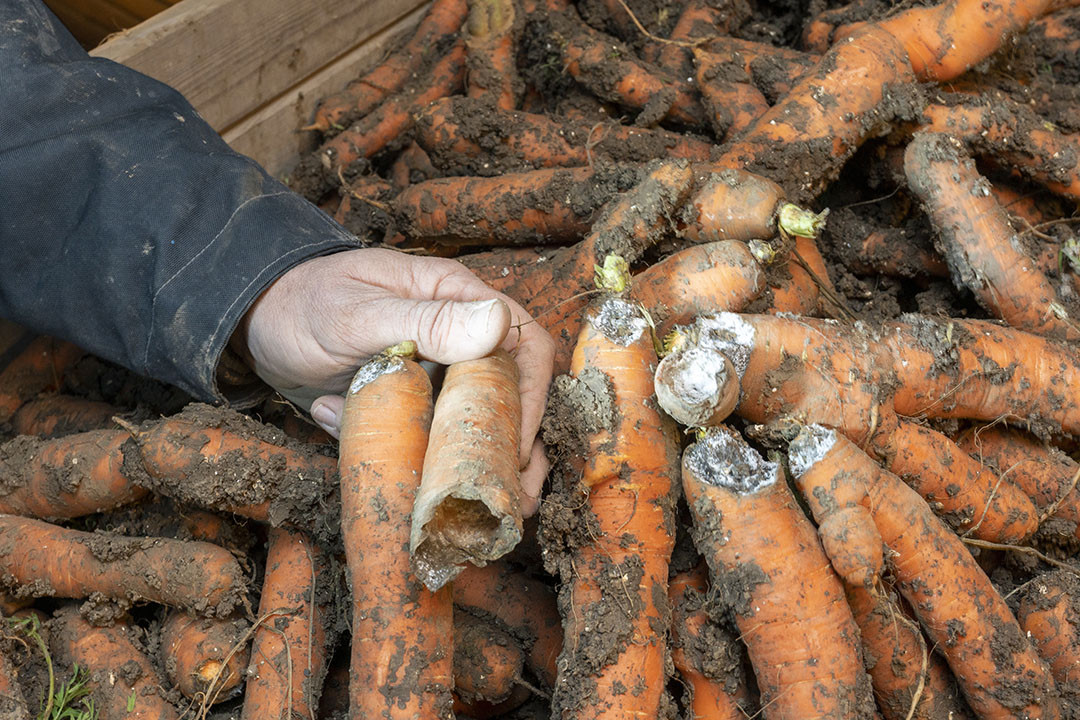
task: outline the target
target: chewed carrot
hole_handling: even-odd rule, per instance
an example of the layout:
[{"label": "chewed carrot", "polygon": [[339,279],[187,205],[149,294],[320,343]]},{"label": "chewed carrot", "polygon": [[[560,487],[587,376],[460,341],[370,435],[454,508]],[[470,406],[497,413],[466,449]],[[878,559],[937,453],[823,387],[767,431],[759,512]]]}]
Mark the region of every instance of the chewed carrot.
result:
[{"label": "chewed carrot", "polygon": [[[615,717],[658,717],[665,698],[666,625],[668,565],[674,542],[674,485],[672,478],[676,448],[671,426],[652,401],[652,365],[655,353],[645,320],[634,306],[616,297],[604,297],[588,308],[563,391],[595,394],[596,406],[608,409],[602,418],[576,409],[576,438],[565,442],[583,445],[578,456],[572,449],[564,471],[551,474],[566,507],[575,507],[594,531],[575,541],[563,537],[563,529],[542,524],[541,530],[560,551],[545,554],[546,566],[561,576],[560,602],[564,607],[564,640],[553,701],[553,715],[564,720]],[[611,612],[621,619],[615,629],[601,619]],[[587,650],[598,643],[611,650],[598,656]],[[583,694],[573,689],[584,682],[595,691]],[[565,402],[566,410],[575,413],[573,401]]]},{"label": "chewed carrot", "polygon": [[838,579],[834,573],[810,523],[803,514],[783,479],[781,466],[763,459],[732,430],[723,426],[711,428],[683,452],[683,487],[693,515],[695,543],[708,562],[714,582],[738,582],[740,599],[732,610],[757,678],[762,705],[775,718],[872,718],[874,713],[869,680],[864,671],[858,630]]},{"label": "chewed carrot", "polygon": [[6,422],[27,401],[46,390],[58,388],[64,372],[86,355],[85,351],[70,343],[45,336],[34,338],[0,373],[0,422]]},{"label": "chewed carrot", "polygon": [[449,365],[434,410],[429,441],[424,457],[422,480],[413,506],[410,548],[416,573],[430,590],[437,590],[459,573],[466,562],[481,566],[506,554],[521,540],[523,528],[519,474],[520,421],[521,409],[518,372],[516,361],[503,349],[485,357]]},{"label": "chewed carrot", "polygon": [[431,383],[420,364],[397,354],[383,353],[360,368],[348,389],[343,413],[339,457],[342,491],[342,533],[352,594],[352,638],[350,672],[350,718],[446,718],[451,706],[453,644],[451,588],[447,586],[432,594],[413,573],[408,551],[413,496],[419,485],[432,414]]},{"label": "chewed carrot", "polygon": [[[884,470],[840,433],[816,424],[804,427],[789,448],[789,461],[795,481],[819,523],[833,510],[856,505],[865,506],[890,553],[889,565],[897,580],[897,587],[911,605],[930,638],[944,654],[970,704],[980,718],[1062,717],[1053,678],[1025,637],[1005,603],[959,538],[935,517],[926,503],[897,477]],[[1014,679],[1005,692],[1000,679]],[[1009,648],[1001,653],[993,648]]]},{"label": "chewed carrot", "polygon": [[174,610],[162,621],[161,636],[161,657],[168,681],[188,698],[202,700],[212,704],[230,699],[238,693],[245,680],[244,671],[248,661],[249,650],[248,623],[241,618],[199,618]]},{"label": "chewed carrot", "polygon": [[259,616],[265,619],[266,625],[255,628],[247,671],[241,720],[261,720],[290,707],[292,716],[309,717],[317,709],[326,667],[329,661],[328,600],[331,593],[328,561],[324,552],[303,532],[285,528],[271,528],[266,566],[259,606]]}]

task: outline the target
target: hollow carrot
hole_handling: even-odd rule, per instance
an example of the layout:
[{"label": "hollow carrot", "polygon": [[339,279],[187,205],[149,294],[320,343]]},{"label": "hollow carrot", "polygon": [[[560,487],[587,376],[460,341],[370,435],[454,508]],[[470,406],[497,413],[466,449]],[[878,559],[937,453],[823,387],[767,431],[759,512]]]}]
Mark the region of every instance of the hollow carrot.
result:
[{"label": "hollow carrot", "polygon": [[514,0],[470,0],[468,16],[464,27],[467,31],[466,48],[466,63],[467,73],[466,92],[469,97],[491,101],[488,103],[503,110],[514,110],[523,91],[523,83],[518,74],[516,64],[517,45],[516,38],[523,24],[517,21]]},{"label": "hollow carrot", "polygon": [[156,538],[135,538],[67,529],[37,520],[0,514],[0,552],[5,585],[20,595],[73,598],[84,598],[98,591],[107,597],[138,601],[145,600],[187,609],[200,614],[221,617],[228,615],[242,600],[246,582],[243,572],[231,553],[213,544]]},{"label": "hollow carrot", "polygon": [[68,519],[116,508],[140,499],[148,493],[131,477],[138,474],[139,451],[129,435],[124,430],[96,430],[48,440],[42,440],[26,436],[16,438],[0,446],[0,466],[3,470],[3,488],[0,495],[0,512],[46,519]]},{"label": "hollow carrot", "polygon": [[[1062,714],[1052,676],[1029,643],[1005,603],[959,539],[934,516],[927,504],[898,478],[884,470],[839,432],[817,425],[804,427],[789,448],[789,461],[794,478],[816,519],[821,520],[835,509],[859,505],[865,507],[890,553],[889,564],[897,580],[897,589],[908,600],[930,638],[944,654],[972,709],[982,718],[1014,718],[1024,713],[1031,717],[1059,718]],[[1001,678],[1016,678],[1007,692],[1002,692]],[[1010,648],[1005,652],[994,652],[992,648]]]},{"label": "hollow carrot", "polygon": [[[400,355],[382,354],[360,368],[349,387],[342,419],[339,459],[342,482],[342,533],[352,594],[352,638],[350,672],[350,718],[446,718],[451,706],[453,643],[451,590],[447,586],[434,594],[426,589],[411,569],[408,549],[413,495],[419,483],[432,415],[431,384],[422,366]],[[390,407],[401,420],[388,418]]]},{"label": "hollow carrot", "polygon": [[1080,331],[1070,316],[1080,316],[1080,306],[1070,314],[1068,300],[1061,298],[1047,278],[1013,242],[1015,234],[1004,211],[989,192],[986,180],[978,172],[958,141],[950,135],[919,133],[910,142],[905,153],[905,171],[909,186],[922,202],[937,229],[939,244],[955,283],[971,290],[982,305],[1012,326],[1040,334],[1067,340],[1080,339]]},{"label": "hollow carrot", "polygon": [[286,528],[270,528],[266,569],[260,598],[259,615],[265,621],[255,629],[247,671],[241,720],[257,720],[277,716],[288,708],[288,717],[309,717],[318,709],[333,633],[328,630],[330,623],[330,567],[324,552],[303,532]]},{"label": "hollow carrot", "polygon": [[[652,371],[655,353],[644,319],[634,306],[616,297],[604,297],[588,308],[565,382],[555,381],[567,398],[579,392],[591,412],[566,401],[569,430],[561,451],[569,453],[565,468],[552,474],[555,496],[542,507],[578,508],[579,520],[541,515],[541,533],[548,543],[544,566],[561,577],[560,603],[564,608],[564,640],[553,701],[554,718],[658,717],[665,698],[667,644],[666,635],[668,565],[673,544],[675,486],[672,481],[676,450],[672,425],[663,418],[652,399]],[[571,539],[562,528],[562,522],[586,523],[591,530]],[[612,613],[621,620],[615,627],[602,619]],[[588,650],[599,646],[607,650],[598,654]]]},{"label": "hollow carrot", "polygon": [[708,588],[706,566],[700,564],[690,571],[679,573],[672,577],[669,584],[669,593],[672,609],[672,660],[690,694],[689,704],[690,717],[696,720],[742,720],[753,715],[754,706],[743,666],[745,651],[735,634],[713,620],[703,606],[703,600]]},{"label": "hollow carrot", "polygon": [[343,91],[322,100],[316,110],[313,123],[307,128],[325,132],[349,124],[352,118],[361,118],[402,87],[413,73],[430,60],[430,55],[453,41],[467,15],[467,0],[435,0],[421,19],[409,40],[366,74],[350,83]]},{"label": "hollow carrot", "polygon": [[871,718],[874,711],[869,680],[864,672],[858,629],[844,597],[842,585],[830,567],[812,525],[802,513],[784,480],[781,466],[763,459],[731,429],[721,426],[706,430],[698,441],[684,450],[682,466],[683,487],[693,516],[695,544],[706,559],[714,582],[736,582],[740,588],[739,599],[731,610],[748,652],[761,694],[761,704],[776,718]]},{"label": "hollow carrot", "polygon": [[25,403],[11,418],[12,429],[18,434],[49,438],[113,427],[112,417],[123,414],[123,410],[109,403],[63,394],[54,394],[40,397]]},{"label": "hollow carrot", "polygon": [[50,645],[55,658],[61,664],[70,666],[77,665],[87,671],[94,705],[101,720],[178,720],[181,714],[160,693],[165,684],[139,642],[139,633],[135,626],[126,620],[109,627],[94,627],[84,620],[75,606],[64,606],[55,615],[50,634]]},{"label": "hollow carrot", "polygon": [[1080,595],[1080,584],[1075,574],[1068,570],[1055,570],[1035,578],[1020,588],[1017,618],[1023,631],[1033,641],[1041,656],[1048,664],[1066,701],[1074,702],[1080,698],[1080,688],[1077,684],[1077,672],[1080,667],[1080,617],[1077,613],[1077,599]]},{"label": "hollow carrot", "polygon": [[521,540],[523,527],[519,479],[520,399],[517,364],[507,351],[499,350],[483,358],[451,364],[447,369],[435,407],[422,472],[422,480],[413,505],[410,545],[415,572],[430,590],[437,590],[459,573],[466,562],[481,566],[506,554]]},{"label": "hollow carrot", "polygon": [[42,392],[59,387],[63,374],[85,355],[85,351],[70,343],[41,335],[33,339],[0,373],[0,422],[7,422],[24,403]]},{"label": "hollow carrot", "polygon": [[660,158],[708,160],[713,146],[704,139],[661,129],[626,126],[613,121],[583,122],[567,118],[520,111],[508,112],[492,108],[468,97],[453,96],[435,101],[418,116],[416,122],[416,141],[430,153],[435,164],[449,175],[493,175],[543,168],[585,166],[602,159],[618,163],[638,163]]},{"label": "hollow carrot", "polygon": [[249,625],[243,618],[200,618],[175,610],[170,612],[162,622],[160,653],[166,679],[186,697],[204,702],[208,705],[228,700],[238,693],[245,679],[244,672],[248,662],[250,644],[247,632]]}]

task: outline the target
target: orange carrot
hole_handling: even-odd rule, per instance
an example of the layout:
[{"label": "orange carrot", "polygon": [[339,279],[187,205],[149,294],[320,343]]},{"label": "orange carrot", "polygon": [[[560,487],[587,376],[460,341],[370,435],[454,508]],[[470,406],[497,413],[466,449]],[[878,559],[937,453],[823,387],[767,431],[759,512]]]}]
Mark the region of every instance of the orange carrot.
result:
[{"label": "orange carrot", "polygon": [[266,621],[255,629],[247,674],[241,720],[259,720],[280,715],[286,707],[290,709],[288,717],[311,717],[317,709],[330,649],[329,615],[330,567],[324,552],[303,532],[284,528],[272,528],[269,533],[268,553],[258,615]]},{"label": "orange carrot", "polygon": [[505,350],[498,350],[486,357],[452,364],[447,369],[434,411],[429,441],[424,458],[421,484],[414,502],[410,543],[415,572],[430,590],[437,590],[459,573],[466,562],[481,566],[506,554],[521,540],[523,527],[519,473],[520,419],[521,411],[518,370],[515,360]]},{"label": "orange carrot", "polygon": [[0,513],[51,519],[64,519],[78,517],[118,507],[136,501],[148,493],[131,477],[138,474],[138,449],[127,432],[120,430],[97,430],[49,440],[41,440],[25,436],[16,438],[0,446],[0,466],[3,470],[3,489],[0,498]]},{"label": "orange carrot", "polygon": [[342,533],[352,593],[352,645],[350,679],[350,718],[446,718],[451,706],[453,644],[451,593],[447,586],[434,594],[426,589],[411,569],[408,552],[412,499],[419,484],[432,413],[430,380],[421,365],[400,356],[384,353],[360,368],[349,387],[342,419],[340,455],[342,486]]},{"label": "orange carrot", "polygon": [[883,15],[886,8],[880,0],[855,0],[844,5],[824,10],[807,22],[803,29],[799,45],[805,50],[818,53],[825,53],[835,40],[834,33],[838,27],[869,20],[876,14]]},{"label": "orange carrot", "polygon": [[637,163],[659,158],[707,160],[712,150],[711,143],[697,137],[655,128],[625,126],[613,121],[586,122],[525,112],[504,112],[466,97],[454,96],[435,101],[418,117],[416,122],[417,142],[430,153],[435,164],[449,175],[494,175],[542,168],[585,166],[602,159],[618,162]]},{"label": "orange carrot", "polygon": [[468,34],[466,42],[467,94],[470,98],[489,100],[489,104],[507,111],[514,110],[523,91],[523,85],[516,68],[517,38],[522,24],[516,20],[513,0],[470,0],[468,17],[465,26]]},{"label": "orange carrot", "polygon": [[[728,34],[732,27],[736,27],[744,21],[750,9],[747,3],[728,3],[718,4],[708,0],[690,0],[685,5],[669,36],[670,41],[700,41],[707,38]],[[645,57],[679,78],[689,78],[693,76],[694,58],[691,49],[681,44],[669,43],[660,44],[652,43],[645,48]]]},{"label": "orange carrot", "polygon": [[672,660],[690,694],[689,716],[695,720],[742,720],[753,715],[753,703],[743,668],[745,652],[734,633],[712,620],[703,606],[703,599],[707,591],[707,569],[702,563],[691,571],[680,573],[670,578],[669,593],[672,609]]},{"label": "orange carrot", "polygon": [[37,520],[0,514],[0,557],[5,585],[20,595],[72,598],[84,598],[98,591],[108,597],[133,601],[151,601],[211,616],[226,617],[241,601],[247,585],[243,572],[230,552],[209,543],[181,541],[162,538],[137,538],[67,529]]},{"label": "orange carrot", "polygon": [[[571,376],[558,378],[570,433],[560,452],[570,453],[563,470],[551,473],[556,495],[541,507],[541,531],[548,543],[544,566],[561,577],[560,602],[564,610],[564,640],[553,701],[554,718],[658,717],[664,702],[667,647],[666,632],[668,565],[673,544],[675,486],[672,482],[676,449],[672,425],[662,417],[653,400],[651,367],[656,357],[644,318],[633,305],[615,297],[605,297],[588,309],[571,364]],[[564,531],[563,522],[589,525],[573,538]],[[574,406],[568,398],[579,392],[589,411]],[[576,519],[544,513],[558,505]],[[604,620],[610,612],[620,619],[616,626]],[[591,652],[598,644],[606,649],[604,653]]]},{"label": "orange carrot", "polygon": [[765,460],[732,430],[721,426],[709,429],[684,451],[682,469],[683,487],[693,515],[695,543],[708,562],[714,582],[738,583],[739,598],[732,610],[755,672],[763,706],[775,718],[870,718],[874,713],[870,685],[864,669],[857,625],[844,598],[843,587],[834,573],[812,527],[789,492],[780,465]]},{"label": "orange carrot", "polygon": [[696,70],[695,77],[704,102],[707,118],[717,139],[727,141],[736,136],[769,108],[769,104],[760,90],[750,84],[732,82],[724,78],[722,67],[724,59],[711,53],[695,51],[694,56]]},{"label": "orange carrot", "polygon": [[507,633],[490,624],[468,614],[462,614],[454,621],[454,677],[456,697],[469,706],[481,702],[496,704],[508,699],[518,688],[526,654],[518,642]]},{"label": "orange carrot", "polygon": [[920,199],[937,229],[939,243],[955,283],[972,291],[983,306],[1012,326],[1039,334],[1069,340],[1080,340],[1080,331],[1069,316],[1080,317],[1080,305],[1070,314],[1069,301],[1060,297],[1047,278],[1017,246],[1013,240],[1015,233],[1005,212],[990,194],[986,180],[979,173],[956,139],[948,135],[919,133],[910,142],[905,153],[905,170],[909,186]]},{"label": "orange carrot", "polygon": [[60,385],[63,374],[87,353],[70,343],[49,337],[42,336],[34,339],[0,372],[0,422],[7,422],[25,402],[45,391],[57,389]]},{"label": "orange carrot", "polygon": [[50,644],[54,656],[61,665],[77,665],[88,673],[92,699],[100,720],[178,720],[181,714],[162,695],[163,682],[153,664],[141,646],[139,630],[128,621],[122,621],[110,627],[94,627],[84,620],[75,606],[65,606],[56,613],[50,635]]},{"label": "orange carrot", "polygon": [[[806,426],[790,446],[789,461],[795,481],[819,522],[836,509],[860,505],[867,509],[890,555],[889,565],[897,579],[897,588],[910,603],[931,640],[942,650],[968,701],[980,718],[1013,718],[1025,714],[1030,717],[1060,718],[1061,712],[1053,679],[1026,639],[1006,605],[960,540],[937,519],[923,500],[895,476],[882,469],[840,433],[818,425]],[[1001,678],[1023,679],[1002,693]],[[991,649],[1009,647],[1005,653]]]},{"label": "orange carrot", "polygon": [[1077,683],[1077,672],[1080,667],[1080,617],[1077,613],[1077,599],[1080,595],[1080,582],[1075,574],[1068,570],[1057,570],[1038,577],[1025,584],[1020,591],[1017,618],[1023,631],[1034,643],[1041,657],[1047,662],[1065,701],[1073,703],[1080,699],[1080,687]]},{"label": "orange carrot", "polygon": [[241,618],[198,618],[176,610],[169,613],[162,623],[160,653],[167,680],[186,697],[213,704],[230,699],[240,691],[249,654],[248,622]]},{"label": "orange carrot", "polygon": [[713,37],[710,41],[695,49],[697,54],[710,54],[709,63],[724,65],[727,79],[734,82],[751,82],[760,89],[770,103],[774,103],[789,93],[803,75],[812,70],[820,59],[820,55],[807,53],[788,48],[731,37]]},{"label": "orange carrot", "polygon": [[493,618],[523,644],[528,653],[526,660],[529,670],[550,688],[554,686],[556,677],[556,659],[562,648],[561,623],[554,594],[547,585],[520,572],[516,572],[500,560],[481,568],[473,566],[466,567],[453,583],[453,597],[455,605],[465,611]]},{"label": "orange carrot", "polygon": [[42,397],[26,402],[11,418],[12,428],[16,433],[24,435],[34,435],[45,438],[56,437],[93,430],[115,427],[111,417],[118,415],[122,415],[124,411],[111,404],[70,395],[56,394]]},{"label": "orange carrot", "polygon": [[362,117],[402,87],[413,73],[430,61],[430,55],[452,42],[467,15],[467,0],[435,0],[408,41],[365,75],[351,82],[342,92],[323,99],[316,110],[314,122],[306,129],[316,129],[324,132],[348,124],[353,117]]},{"label": "orange carrot", "polygon": [[435,179],[414,185],[399,194],[392,202],[399,230],[411,239],[424,245],[563,244],[575,241],[588,231],[599,209],[617,193],[631,187],[638,179],[636,169],[615,166],[606,168],[547,169],[488,178],[460,177]]},{"label": "orange carrot", "polygon": [[413,184],[438,177],[440,173],[435,169],[427,152],[414,141],[398,155],[390,170],[390,175],[394,189],[399,192]]}]

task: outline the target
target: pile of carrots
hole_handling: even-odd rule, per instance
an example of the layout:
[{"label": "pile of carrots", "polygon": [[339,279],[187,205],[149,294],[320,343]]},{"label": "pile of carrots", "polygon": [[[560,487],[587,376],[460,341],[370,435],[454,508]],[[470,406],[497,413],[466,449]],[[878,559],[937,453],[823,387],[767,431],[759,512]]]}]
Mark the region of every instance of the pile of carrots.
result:
[{"label": "pile of carrots", "polygon": [[409,37],[368,72],[322,102],[306,130],[317,143],[289,182],[369,244],[456,258],[526,308],[557,342],[556,370],[542,431],[552,465],[536,523],[522,518],[517,473],[518,420],[516,363],[505,353],[451,367],[437,388],[403,343],[360,367],[347,394],[340,445],[278,403],[245,414],[190,405],[164,392],[86,380],[94,361],[66,344],[39,337],[0,374],[0,418],[11,439],[0,447],[0,611],[0,717],[35,718],[51,693],[44,678],[86,671],[99,717],[380,718],[885,718],[1080,718],[1080,223],[1080,124],[1076,119],[1080,11],[1071,0],[807,3],[804,17],[756,0],[434,0]]}]

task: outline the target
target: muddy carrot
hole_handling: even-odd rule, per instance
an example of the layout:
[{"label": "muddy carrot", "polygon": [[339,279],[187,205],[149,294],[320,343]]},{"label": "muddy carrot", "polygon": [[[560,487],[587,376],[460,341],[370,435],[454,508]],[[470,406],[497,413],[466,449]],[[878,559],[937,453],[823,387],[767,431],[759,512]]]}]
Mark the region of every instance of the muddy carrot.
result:
[{"label": "muddy carrot", "polygon": [[742,720],[753,715],[754,706],[743,666],[745,651],[735,634],[713,620],[703,606],[707,587],[707,568],[702,564],[691,571],[677,574],[670,580],[669,593],[672,609],[672,661],[690,693],[690,717],[696,720]]},{"label": "muddy carrot", "polygon": [[526,653],[513,637],[493,625],[466,613],[455,616],[454,629],[454,670],[455,692],[457,698],[467,704],[482,702],[494,704],[504,701],[519,687]]},{"label": "muddy carrot", "polygon": [[[668,38],[674,41],[697,41],[728,34],[731,28],[736,26],[746,19],[746,12],[749,8],[738,3],[725,3],[720,5],[709,0],[691,0],[686,3]],[[643,49],[643,56],[679,78],[693,78],[694,58],[691,48],[677,43],[651,43]]]},{"label": "muddy carrot", "polygon": [[[789,461],[795,481],[818,521],[834,509],[858,505],[865,506],[890,554],[889,565],[896,578],[898,591],[907,599],[933,643],[943,652],[971,707],[980,718],[1014,718],[1024,713],[1031,717],[1058,718],[1062,716],[1054,681],[1002,599],[961,541],[931,511],[928,505],[909,487],[882,468],[838,432],[815,424],[802,429],[789,448]],[[1024,678],[1005,695],[1000,692],[1002,678]],[[992,649],[1008,647],[1005,653]]]},{"label": "muddy carrot", "polygon": [[452,364],[448,368],[435,406],[422,474],[413,509],[410,548],[416,574],[433,592],[455,577],[467,562],[480,566],[499,558],[515,547],[522,537],[523,523],[519,483],[520,399],[517,364],[507,352],[499,350],[486,357]]},{"label": "muddy carrot", "polygon": [[433,165],[426,151],[417,144],[413,142],[398,155],[390,170],[390,175],[394,189],[399,192],[414,184],[441,176]]},{"label": "muddy carrot", "polygon": [[377,357],[359,369],[348,390],[341,428],[340,471],[342,482],[342,532],[352,593],[352,634],[350,684],[350,718],[445,718],[451,706],[453,643],[451,593],[447,586],[434,594],[426,589],[411,569],[408,547],[413,496],[419,485],[432,414],[431,387],[426,371],[417,363],[402,356],[388,353]]},{"label": "muddy carrot", "polygon": [[432,54],[453,41],[467,15],[467,0],[435,0],[408,41],[365,75],[351,82],[342,92],[325,98],[316,110],[314,121],[308,128],[325,132],[348,124],[351,118],[361,118],[402,87],[412,74],[429,61]]},{"label": "muddy carrot", "polygon": [[0,372],[0,422],[6,422],[27,401],[45,391],[58,389],[64,373],[80,359],[86,355],[85,351],[69,343],[49,337],[42,336],[34,339]]},{"label": "muddy carrot", "polygon": [[0,464],[4,479],[0,499],[0,513],[50,519],[69,519],[119,507],[143,498],[148,492],[131,478],[139,473],[139,452],[129,434],[122,430],[96,430],[48,440],[41,440],[27,436],[18,437],[0,446]]},{"label": "muddy carrot", "polygon": [[987,189],[988,183],[978,172],[958,141],[950,135],[919,133],[910,142],[905,153],[905,170],[909,186],[921,201],[938,231],[938,241],[955,283],[972,291],[983,306],[1012,326],[1039,334],[1072,341],[1080,338],[1080,331],[1070,316],[1080,316],[1080,306],[1070,314],[1068,301],[1060,297],[1048,279],[1016,245],[1015,234],[1006,214]]},{"label": "muddy carrot", "polygon": [[166,617],[161,626],[161,661],[166,673],[166,679],[186,697],[213,704],[230,699],[237,694],[245,679],[244,672],[248,662],[249,650],[248,622],[241,618],[198,618],[181,611],[172,610]]},{"label": "muddy carrot", "polygon": [[[549,502],[576,509],[591,529],[577,537],[567,537],[560,525],[541,524],[541,532],[551,539],[553,549],[545,557],[545,567],[561,576],[560,603],[564,608],[564,639],[553,703],[553,716],[564,720],[615,717],[658,717],[664,702],[668,565],[673,544],[675,486],[672,481],[676,450],[672,428],[652,401],[652,371],[655,353],[644,319],[634,306],[616,297],[606,297],[588,308],[571,364],[571,375],[556,381],[574,438],[565,441],[574,445],[564,473],[552,472],[558,499]],[[615,628],[601,619],[612,613],[621,619]],[[591,651],[599,645],[610,649],[602,654]],[[580,393],[582,400],[576,406],[571,397]],[[593,690],[581,692],[582,683]]]},{"label": "muddy carrot", "polygon": [[290,707],[292,716],[308,718],[317,710],[329,655],[329,565],[324,552],[303,532],[285,528],[272,528],[269,533],[268,553],[258,615],[266,620],[255,629],[247,674],[241,720],[261,720]]},{"label": "muddy carrot", "polygon": [[737,82],[750,82],[759,88],[770,103],[775,103],[790,92],[802,76],[814,68],[821,56],[783,47],[726,36],[714,38],[696,49],[697,54],[708,53],[710,64],[723,64],[727,79]]},{"label": "muddy carrot", "polygon": [[181,714],[162,696],[161,689],[165,684],[140,644],[138,630],[129,622],[120,622],[110,627],[103,628],[91,626],[80,616],[76,607],[68,606],[57,611],[50,636],[50,645],[55,658],[61,663],[70,666],[77,664],[89,674],[92,697],[100,720],[178,720]]},{"label": "muddy carrot", "polygon": [[247,588],[243,572],[231,553],[213,544],[156,538],[137,538],[67,529],[37,520],[0,514],[0,545],[5,586],[16,589],[16,594],[52,597],[84,598],[98,591],[108,597],[139,601],[146,600],[218,617],[228,615],[238,604]]},{"label": "muddy carrot", "polygon": [[694,76],[703,99],[707,119],[716,137],[723,141],[729,140],[751,125],[755,119],[770,107],[762,92],[749,83],[737,83],[726,79],[722,69],[723,59],[711,53],[694,51],[695,71]]},{"label": "muddy carrot", "polygon": [[11,418],[12,429],[18,434],[50,438],[88,431],[115,427],[111,417],[123,414],[123,410],[111,404],[70,395],[55,394],[43,396],[25,403]]},{"label": "muddy carrot", "polygon": [[1048,664],[1066,700],[1073,702],[1080,698],[1076,675],[1080,665],[1080,617],[1077,613],[1077,599],[1080,595],[1080,583],[1075,573],[1068,570],[1056,570],[1033,579],[1020,590],[1017,618],[1026,635],[1031,638],[1040,655]]},{"label": "muddy carrot", "polygon": [[695,544],[707,560],[714,583],[737,582],[745,588],[733,610],[735,622],[746,645],[761,694],[761,702],[773,718],[871,718],[874,711],[869,682],[864,670],[858,630],[838,579],[832,571],[812,525],[801,512],[785,481],[779,464],[765,460],[731,429],[721,426],[709,429],[683,453],[683,487],[693,515]]},{"label": "muddy carrot", "polygon": [[18,675],[5,650],[0,649],[0,716],[12,720],[31,720],[30,712],[18,680]]},{"label": "muddy carrot", "polygon": [[516,64],[517,44],[516,39],[522,24],[516,20],[514,0],[470,0],[468,17],[464,26],[467,31],[466,50],[467,84],[466,92],[469,97],[484,100],[503,110],[514,110],[523,91],[523,83],[518,74]]}]

